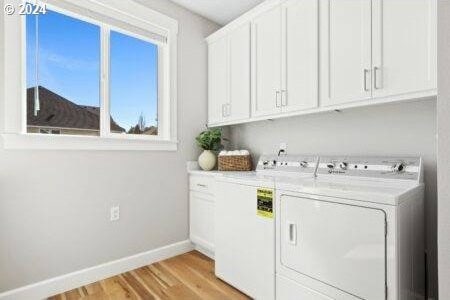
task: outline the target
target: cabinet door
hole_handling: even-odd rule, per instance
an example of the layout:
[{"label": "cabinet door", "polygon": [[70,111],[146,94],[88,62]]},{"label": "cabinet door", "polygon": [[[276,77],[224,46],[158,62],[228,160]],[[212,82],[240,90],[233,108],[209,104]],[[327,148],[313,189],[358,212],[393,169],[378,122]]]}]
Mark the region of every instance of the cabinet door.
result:
[{"label": "cabinet door", "polygon": [[210,251],[214,252],[214,203],[212,198],[211,200],[211,196],[196,192],[190,192],[190,238],[192,242]]},{"label": "cabinet door", "polygon": [[320,1],[320,16],[321,44],[320,51],[321,55],[320,78],[321,85],[320,92],[321,105],[326,106],[368,99],[372,98],[371,97],[371,0],[329,0],[325,1]]},{"label": "cabinet door", "polygon": [[209,124],[219,123],[224,120],[226,104],[228,97],[228,89],[227,43],[228,42],[226,36],[210,44],[208,48],[208,74],[209,72],[208,79],[208,120]]},{"label": "cabinet door", "polygon": [[312,108],[317,107],[318,103],[318,38],[319,34],[318,29],[318,0],[289,0],[282,5],[282,40],[283,69],[282,76],[282,99],[283,111],[287,112]]},{"label": "cabinet door", "polygon": [[250,118],[250,24],[248,23],[230,33],[229,38],[229,89],[229,105],[227,108],[227,116],[230,121],[246,119]]},{"label": "cabinet door", "polygon": [[281,18],[281,8],[279,5],[264,12],[253,20],[252,25],[252,84],[252,115],[256,117],[259,116],[267,116],[281,112]]},{"label": "cabinet door", "polygon": [[411,0],[407,1],[401,0],[374,0],[373,19],[373,48],[374,84],[373,96],[378,97],[396,95],[415,92],[419,92],[436,89],[436,0]]}]

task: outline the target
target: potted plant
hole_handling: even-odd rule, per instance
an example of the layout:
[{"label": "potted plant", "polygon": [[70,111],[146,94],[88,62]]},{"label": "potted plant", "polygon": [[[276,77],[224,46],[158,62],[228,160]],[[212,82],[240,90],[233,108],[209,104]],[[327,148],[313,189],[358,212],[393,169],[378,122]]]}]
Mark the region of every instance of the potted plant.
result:
[{"label": "potted plant", "polygon": [[221,150],[222,146],[222,133],[220,129],[209,129],[202,132],[196,137],[197,145],[204,150],[198,158],[198,162],[200,166],[203,170],[208,171],[212,170],[215,166],[217,161],[215,152]]}]

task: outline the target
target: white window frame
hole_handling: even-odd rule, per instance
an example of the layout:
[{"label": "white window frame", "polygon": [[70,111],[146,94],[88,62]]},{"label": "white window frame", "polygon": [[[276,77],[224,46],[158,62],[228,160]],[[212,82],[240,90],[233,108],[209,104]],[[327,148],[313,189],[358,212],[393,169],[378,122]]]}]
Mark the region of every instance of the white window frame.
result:
[{"label": "white window frame", "polygon": [[[39,128],[39,132],[42,134],[61,134],[61,130],[58,128],[44,127],[46,128]],[[58,132],[59,133],[54,133],[54,132]]]},{"label": "white window frame", "polygon": [[[33,2],[47,5],[48,9],[100,26],[101,46],[100,89],[100,136],[56,135],[33,133],[27,133],[26,98],[26,35],[25,16],[20,16],[16,14],[9,16],[3,16],[4,26],[4,55],[0,62],[4,64],[0,70],[4,72],[4,93],[2,97],[3,112],[0,127],[4,147],[8,149],[38,149],[87,150],[162,150],[177,151],[177,43],[178,25],[177,21],[141,5],[131,0],[46,0]],[[115,31],[150,42],[158,46],[158,136],[110,133],[109,76],[110,63],[109,59],[110,31]],[[25,0],[5,0],[8,4],[12,4],[18,7]],[[151,38],[151,35],[165,38],[165,42]],[[150,33],[144,37],[141,32]],[[102,20],[98,20],[97,15],[101,15]],[[112,20],[110,24],[106,20]]]}]

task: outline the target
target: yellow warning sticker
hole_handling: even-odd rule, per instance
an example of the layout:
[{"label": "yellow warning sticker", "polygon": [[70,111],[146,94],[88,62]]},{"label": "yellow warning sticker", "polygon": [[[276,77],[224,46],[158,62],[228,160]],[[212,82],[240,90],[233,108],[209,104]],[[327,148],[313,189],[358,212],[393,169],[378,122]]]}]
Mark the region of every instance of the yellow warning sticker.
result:
[{"label": "yellow warning sticker", "polygon": [[265,189],[259,188],[261,189],[257,189],[257,215],[262,217],[269,218],[273,218],[273,190],[269,189]]}]

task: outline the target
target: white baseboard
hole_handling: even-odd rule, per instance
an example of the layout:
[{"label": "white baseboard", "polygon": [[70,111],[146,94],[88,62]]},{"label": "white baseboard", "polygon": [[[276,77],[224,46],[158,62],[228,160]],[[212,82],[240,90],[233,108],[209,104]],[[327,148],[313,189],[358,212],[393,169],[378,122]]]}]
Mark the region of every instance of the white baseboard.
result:
[{"label": "white baseboard", "polygon": [[9,291],[0,294],[0,300],[17,300],[44,299],[57,294],[113,276],[144,266],[181,254],[191,251],[195,249],[189,240],[186,240],[145,252],[113,261],[71,273],[46,280]]},{"label": "white baseboard", "polygon": [[210,258],[213,260],[215,259],[215,257],[214,252],[210,250],[205,248],[198,245],[193,246],[195,247],[194,249]]}]

